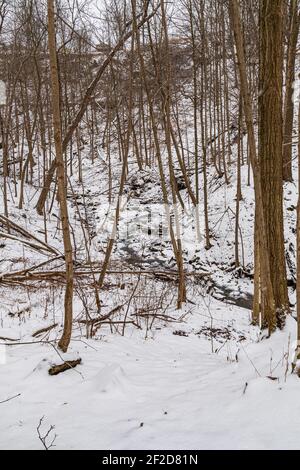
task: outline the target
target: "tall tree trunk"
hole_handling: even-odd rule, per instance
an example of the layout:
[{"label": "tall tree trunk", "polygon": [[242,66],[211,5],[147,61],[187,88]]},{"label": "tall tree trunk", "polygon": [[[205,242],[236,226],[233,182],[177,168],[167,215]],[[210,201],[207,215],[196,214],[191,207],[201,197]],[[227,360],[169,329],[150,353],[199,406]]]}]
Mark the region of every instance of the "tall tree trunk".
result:
[{"label": "tall tree trunk", "polygon": [[284,241],[283,214],[282,142],[283,138],[282,92],[283,84],[283,14],[284,0],[260,0],[260,43],[259,112],[259,154],[261,173],[261,182],[264,189],[264,195],[263,200],[266,229],[267,246],[269,254],[271,278],[277,315],[277,322],[279,327],[284,327],[285,314],[289,307],[287,287]]},{"label": "tall tree trunk", "polygon": [[59,84],[58,63],[56,45],[55,16],[54,9],[54,0],[48,0],[48,41],[50,65],[52,100],[53,125],[57,168],[58,194],[61,215],[66,271],[66,282],[65,301],[64,306],[65,310],[64,315],[64,327],[63,334],[59,342],[59,347],[63,352],[67,351],[71,339],[72,329],[73,307],[73,257],[68,215],[67,198],[67,182],[65,174],[65,169],[62,145],[60,89]]},{"label": "tall tree trunk", "polygon": [[[269,335],[276,330],[276,317],[275,304],[270,269],[270,262],[266,234],[267,236],[267,229],[265,219],[260,167],[257,155],[256,143],[253,120],[253,112],[251,102],[251,97],[247,79],[245,53],[244,52],[244,41],[243,37],[239,6],[237,0],[230,0],[229,5],[230,18],[234,34],[237,54],[241,93],[243,100],[245,119],[248,133],[249,149],[249,155],[253,173],[257,219],[257,223],[260,230],[255,234],[258,238],[259,247],[260,275],[261,282],[259,284],[260,292],[264,294],[264,300],[261,305],[261,317],[267,321],[269,332]],[[256,264],[255,269],[259,269]]]}]

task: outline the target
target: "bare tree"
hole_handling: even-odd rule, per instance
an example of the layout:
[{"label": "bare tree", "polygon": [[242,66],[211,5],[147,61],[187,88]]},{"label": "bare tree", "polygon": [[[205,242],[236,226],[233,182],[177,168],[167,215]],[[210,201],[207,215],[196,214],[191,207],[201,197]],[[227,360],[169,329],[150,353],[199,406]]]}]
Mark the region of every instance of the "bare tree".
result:
[{"label": "bare tree", "polygon": [[60,208],[63,237],[65,259],[66,271],[66,287],[64,307],[65,308],[64,317],[64,329],[63,334],[59,342],[59,347],[63,352],[67,352],[72,333],[73,309],[73,285],[74,281],[73,254],[69,223],[67,199],[67,181],[65,173],[65,165],[63,153],[62,139],[61,107],[59,78],[57,52],[56,45],[55,20],[54,0],[48,0],[48,35],[52,97],[53,119],[54,137],[57,167],[58,191],[58,195]]},{"label": "bare tree", "polygon": [[260,166],[257,154],[257,150],[253,120],[253,115],[246,70],[246,64],[244,52],[244,45],[239,6],[237,0],[230,0],[229,5],[231,22],[234,33],[237,54],[240,82],[241,93],[243,100],[245,117],[248,133],[251,165],[253,170],[257,220],[260,232],[256,232],[256,237],[259,253],[259,267],[256,263],[255,270],[259,269],[260,283],[256,286],[260,289],[256,294],[261,300],[261,313],[263,320],[267,322],[270,334],[276,329],[276,318],[275,303],[270,268],[270,261],[267,240],[267,232],[265,211],[263,201],[262,183]]}]

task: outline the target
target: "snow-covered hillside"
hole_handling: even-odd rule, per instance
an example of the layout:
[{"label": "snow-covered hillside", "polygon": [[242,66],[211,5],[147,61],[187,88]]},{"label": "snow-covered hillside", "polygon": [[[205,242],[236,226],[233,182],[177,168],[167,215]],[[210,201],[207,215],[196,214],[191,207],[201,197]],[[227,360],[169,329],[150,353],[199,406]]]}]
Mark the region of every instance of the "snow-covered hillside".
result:
[{"label": "snow-covered hillside", "polygon": [[[47,223],[48,245],[54,249],[54,254],[22,243],[27,238],[10,230],[17,239],[4,238],[1,245],[1,285],[0,332],[1,342],[0,391],[1,421],[0,448],[13,448],[41,448],[37,428],[42,417],[41,433],[46,434],[51,425],[55,426],[49,437],[56,435],[55,448],[117,449],[268,448],[298,448],[297,430],[299,423],[297,408],[298,378],[290,373],[297,323],[291,317],[285,330],[264,340],[258,328],[250,326],[253,285],[249,276],[240,277],[233,268],[234,244],[232,225],[234,221],[235,183],[233,175],[229,187],[212,178],[210,196],[213,248],[207,252],[200,243],[195,250],[187,235],[184,246],[186,271],[207,274],[199,279],[194,273],[188,279],[188,302],[182,311],[176,310],[176,286],[172,280],[148,276],[147,281],[135,274],[108,274],[101,296],[101,317],[112,312],[107,322],[99,323],[92,338],[85,337],[90,331],[85,322],[89,317],[97,317],[91,275],[78,278],[74,305],[75,313],[74,331],[70,351],[65,356],[55,348],[55,340],[60,336],[63,318],[63,284],[57,279],[49,286],[45,281],[29,279],[31,273],[63,269],[61,234],[57,229],[56,208]],[[84,196],[85,210],[79,182],[73,181],[77,204],[72,204],[72,226],[76,242],[76,260],[91,266],[83,256],[82,218],[88,221],[89,230],[94,230],[90,252],[96,270],[103,257],[100,246],[105,246],[105,231],[97,226],[103,221],[107,200],[102,178],[101,189],[95,176],[104,172],[101,158],[92,166],[85,158],[84,186],[90,189]],[[163,240],[152,240],[153,244],[133,239],[117,241],[110,269],[114,272],[148,270],[152,268],[166,272],[174,267],[169,243]],[[44,220],[33,211],[34,189],[26,185],[26,203],[22,211],[17,209],[15,200],[10,196],[10,218],[42,241]],[[243,199],[241,208],[242,232],[245,266],[252,272],[253,241],[253,190],[243,183]],[[287,250],[292,243],[295,223],[295,201],[291,187],[286,187],[286,212]],[[132,219],[141,216],[140,210],[152,202],[151,193],[155,191],[155,174],[139,196],[146,200],[135,209],[136,201],[130,199],[128,204]],[[79,358],[83,359],[81,365],[56,377],[49,376],[48,370],[51,365]],[[23,272],[22,283],[5,276],[17,271]],[[28,270],[52,259],[52,263]],[[243,178],[246,183],[247,170],[244,166]],[[134,302],[128,302],[134,291]],[[289,403],[294,403],[292,415]],[[42,330],[54,325],[50,331]]]}]

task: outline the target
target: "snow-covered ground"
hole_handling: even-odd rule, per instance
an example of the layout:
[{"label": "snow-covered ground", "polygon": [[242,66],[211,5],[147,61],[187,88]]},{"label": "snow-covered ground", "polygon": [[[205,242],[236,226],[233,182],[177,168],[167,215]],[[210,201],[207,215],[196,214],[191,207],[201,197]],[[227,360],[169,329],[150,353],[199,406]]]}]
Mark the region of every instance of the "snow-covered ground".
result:
[{"label": "snow-covered ground", "polygon": [[51,425],[56,426],[51,435],[57,434],[56,449],[299,449],[300,411],[299,396],[299,378],[286,370],[291,361],[296,322],[290,318],[285,332],[278,332],[270,339],[258,342],[258,330],[249,327],[249,313],[236,308],[224,308],[220,302],[214,301],[210,308],[216,319],[215,324],[230,329],[237,326],[248,336],[244,341],[238,341],[236,334],[230,339],[216,340],[197,334],[206,321],[207,310],[205,304],[199,305],[187,323],[152,331],[146,340],[143,332],[136,330],[128,331],[125,337],[110,334],[106,329],[99,341],[73,339],[68,357],[73,359],[80,355],[83,364],[54,378],[48,375],[49,365],[62,362],[53,347],[45,344],[25,345],[7,347],[7,363],[0,366],[0,401],[19,394],[21,395],[1,405],[0,449],[41,449],[36,427],[44,416],[41,430],[44,435]]}]

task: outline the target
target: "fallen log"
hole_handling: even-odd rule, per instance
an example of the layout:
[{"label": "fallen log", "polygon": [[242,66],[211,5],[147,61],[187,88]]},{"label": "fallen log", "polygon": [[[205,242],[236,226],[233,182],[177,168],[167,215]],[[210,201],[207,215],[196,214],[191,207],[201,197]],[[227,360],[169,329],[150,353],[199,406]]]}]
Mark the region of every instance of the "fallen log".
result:
[{"label": "fallen log", "polygon": [[112,310],[106,314],[100,317],[93,318],[88,320],[78,320],[78,323],[90,325],[94,325],[95,323],[99,323],[104,322],[104,321],[109,319],[111,316],[119,311],[123,308],[125,304],[123,304],[116,307]]},{"label": "fallen log", "polygon": [[55,365],[50,368],[48,372],[51,376],[57,375],[70,369],[72,369],[81,364],[82,360],[80,357],[79,359],[71,361],[67,361],[62,364],[58,365]]},{"label": "fallen log", "polygon": [[53,262],[63,258],[63,254],[59,256],[55,257],[38,264],[39,265],[35,265],[28,268],[17,271],[10,271],[6,273],[0,273],[0,278],[2,278],[2,280],[7,276],[10,278],[14,278],[18,276],[22,276],[26,275],[32,271],[36,271],[35,270]]},{"label": "fallen log", "polygon": [[46,252],[50,251],[44,247],[37,244],[29,241],[29,240],[18,237],[7,233],[1,232],[0,233],[0,238],[4,238],[9,239],[16,241],[17,241],[34,249],[38,251],[48,251]]},{"label": "fallen log", "polygon": [[[2,215],[0,215],[0,222],[4,225],[8,226],[15,231],[23,236],[27,239],[32,240],[38,243],[37,249],[42,249],[58,256],[61,255],[58,250],[48,244],[31,233],[8,218]],[[24,243],[25,241],[16,237],[14,238],[19,241]],[[12,237],[8,237],[6,238],[10,238]],[[36,244],[31,243],[34,245]]]},{"label": "fallen log", "polygon": [[[0,275],[0,280],[9,280],[11,279],[20,281],[25,280],[48,280],[51,278],[65,278],[66,274],[65,271],[39,271],[37,272],[28,272],[23,275],[19,275],[19,273],[8,273]],[[130,275],[137,276],[135,275],[152,276],[160,276],[177,277],[179,272],[157,271],[126,271],[118,270],[116,271],[107,271],[107,275]],[[74,276],[81,277],[93,275],[101,273],[99,269],[91,271],[79,270],[74,270]],[[184,273],[185,276],[190,277],[194,276],[198,278],[207,277],[211,275],[209,272],[198,273],[196,272]]]}]

